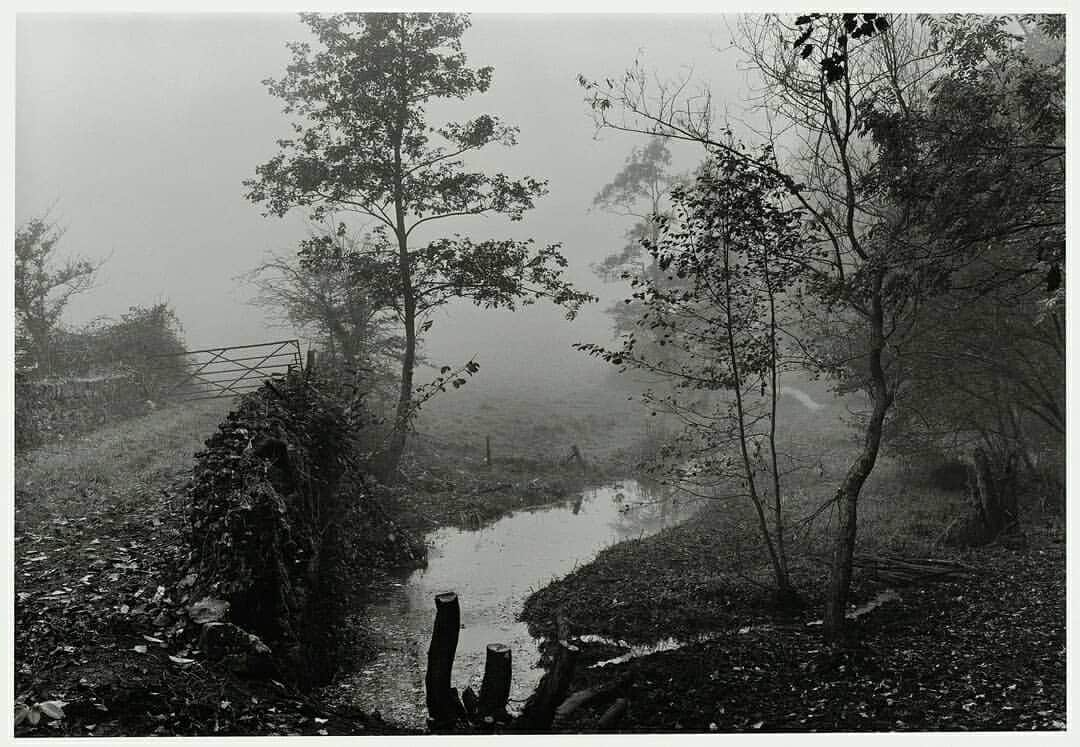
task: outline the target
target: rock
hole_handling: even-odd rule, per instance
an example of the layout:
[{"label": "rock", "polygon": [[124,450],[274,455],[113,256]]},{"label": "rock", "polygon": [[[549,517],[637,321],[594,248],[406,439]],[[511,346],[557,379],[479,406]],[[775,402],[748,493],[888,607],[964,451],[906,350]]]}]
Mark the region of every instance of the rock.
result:
[{"label": "rock", "polygon": [[261,639],[231,623],[212,622],[203,626],[199,641],[199,647],[210,660],[221,660],[237,673],[258,677],[270,676],[274,669],[271,657],[271,650]]},{"label": "rock", "polygon": [[187,610],[189,616],[194,623],[205,624],[219,621],[223,619],[227,613],[229,608],[229,603],[226,601],[206,597],[189,606]]}]

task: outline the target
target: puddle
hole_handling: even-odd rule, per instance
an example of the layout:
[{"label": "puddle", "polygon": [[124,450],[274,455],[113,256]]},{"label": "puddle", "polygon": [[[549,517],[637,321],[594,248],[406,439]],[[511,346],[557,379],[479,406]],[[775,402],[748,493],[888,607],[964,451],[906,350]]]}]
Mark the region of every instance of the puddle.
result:
[{"label": "puddle", "polygon": [[[853,620],[869,613],[881,606],[893,601],[901,601],[900,595],[894,589],[886,589],[865,603],[849,611],[846,615],[847,618]],[[820,619],[807,623],[808,626],[819,626],[824,624],[823,620]]]},{"label": "puddle", "polygon": [[469,685],[478,690],[483,671],[485,646],[489,643],[504,643],[512,649],[513,673],[510,707],[519,708],[540,679],[537,642],[515,617],[530,593],[593,559],[601,549],[624,540],[647,536],[687,519],[700,507],[697,503],[660,494],[633,480],[585,492],[575,499],[530,510],[521,510],[477,531],[443,528],[428,534],[428,567],[398,577],[381,602],[368,607],[365,624],[381,642],[382,653],[361,671],[349,675],[333,687],[335,699],[346,700],[367,711],[379,711],[385,719],[416,727],[424,727],[426,716],[423,679],[434,614],[434,596],[452,590],[459,595],[462,625],[451,683],[460,691]]}]

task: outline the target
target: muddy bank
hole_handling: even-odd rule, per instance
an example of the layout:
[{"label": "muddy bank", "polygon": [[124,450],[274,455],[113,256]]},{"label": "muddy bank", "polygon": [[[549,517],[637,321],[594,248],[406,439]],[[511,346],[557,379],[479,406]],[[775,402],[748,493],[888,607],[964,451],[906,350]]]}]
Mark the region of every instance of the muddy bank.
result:
[{"label": "muddy bank", "polygon": [[330,702],[347,702],[365,711],[379,711],[383,718],[407,726],[422,728],[425,718],[423,677],[434,612],[434,594],[452,590],[458,593],[462,608],[462,625],[453,675],[454,686],[478,688],[487,643],[505,643],[513,652],[513,676],[510,705],[520,707],[540,679],[538,642],[519,618],[524,600],[535,590],[592,560],[598,551],[622,541],[650,535],[683,522],[698,510],[699,505],[655,492],[631,480],[581,492],[572,499],[518,511],[479,529],[443,527],[428,534],[429,551],[427,568],[389,576],[365,611],[365,633],[378,641],[376,658],[322,693]]},{"label": "muddy bank", "polygon": [[[753,548],[729,513],[713,506],[689,522],[655,536],[610,547],[590,563],[539,590],[526,600],[523,616],[534,633],[546,634],[555,613],[562,610],[586,640],[572,690],[613,684],[615,696],[627,698],[631,708],[618,729],[633,732],[686,732],[960,730],[1057,730],[1065,727],[1065,616],[1064,537],[1059,527],[1032,525],[1022,545],[960,552],[942,550],[935,555],[958,560],[974,570],[963,577],[891,588],[863,568],[853,583],[859,605],[851,610],[854,648],[836,651],[822,637],[819,590],[823,588],[824,568],[801,555],[793,570],[810,606],[800,615],[779,618],[770,604],[766,563],[755,563]],[[593,731],[604,705],[578,713],[569,731]]]}]

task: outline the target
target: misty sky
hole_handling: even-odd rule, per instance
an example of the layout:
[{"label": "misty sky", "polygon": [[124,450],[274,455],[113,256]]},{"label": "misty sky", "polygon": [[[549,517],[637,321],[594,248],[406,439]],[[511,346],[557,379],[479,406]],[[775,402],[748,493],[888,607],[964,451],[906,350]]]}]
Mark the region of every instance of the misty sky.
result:
[{"label": "misty sky", "polygon": [[[266,311],[246,304],[253,291],[235,278],[258,264],[267,251],[290,252],[306,231],[301,210],[285,219],[267,218],[244,197],[243,181],[276,152],[275,139],[288,134],[288,119],[260,81],[281,75],[290,57],[285,42],[306,38],[306,29],[294,14],[170,15],[19,15],[16,24],[16,150],[15,219],[17,224],[52,208],[51,217],[67,229],[61,251],[107,261],[94,289],[72,300],[64,321],[76,326],[100,315],[118,316],[130,306],[169,301],[182,321],[189,348],[241,344],[295,336],[293,330],[269,328]],[[496,68],[492,89],[446,112],[458,119],[489,111],[520,127],[519,145],[508,150],[492,146],[481,161],[489,169],[549,179],[550,192],[519,225],[494,218],[442,223],[442,230],[485,238],[507,236],[562,243],[574,280],[604,297],[569,324],[550,303],[514,313],[482,311],[457,304],[437,320],[424,349],[434,363],[459,364],[476,352],[484,377],[544,379],[583,374],[599,367],[568,347],[575,341],[604,341],[611,327],[602,309],[624,293],[621,284],[601,285],[589,266],[621,246],[627,219],[589,210],[595,193],[619,170],[640,137],[608,131],[597,134],[576,76],[620,75],[636,58],[670,78],[690,67],[721,104],[738,113],[747,95],[738,53],[729,49],[731,16],[476,15],[462,43],[472,65]],[[699,150],[672,147],[679,170],[690,169],[700,158]]]}]

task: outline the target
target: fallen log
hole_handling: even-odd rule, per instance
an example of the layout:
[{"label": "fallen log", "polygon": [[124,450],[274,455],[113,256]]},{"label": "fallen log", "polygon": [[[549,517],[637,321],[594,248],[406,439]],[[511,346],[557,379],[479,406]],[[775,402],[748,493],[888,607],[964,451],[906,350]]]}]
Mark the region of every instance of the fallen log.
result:
[{"label": "fallen log", "polygon": [[568,621],[561,614],[557,620],[557,639],[552,643],[554,650],[552,657],[552,665],[542,677],[535,692],[527,699],[521,715],[515,723],[516,730],[531,732],[545,732],[550,730],[558,706],[565,701],[574,673],[579,648],[570,642],[570,633]]},{"label": "fallen log", "polygon": [[618,680],[597,684],[583,690],[576,691],[567,697],[557,708],[554,715],[552,726],[557,729],[566,725],[570,718],[581,708],[590,702],[617,689],[624,684],[622,678]]},{"label": "fallen log", "polygon": [[[927,558],[911,559],[883,556],[856,555],[853,559],[852,564],[871,577],[890,583],[910,585],[926,582],[961,579],[977,572],[977,568],[959,561]],[[817,562],[829,564],[832,559],[812,554],[811,558]]]},{"label": "fallen log", "polygon": [[597,724],[597,730],[602,731],[611,729],[627,714],[629,702],[627,698],[619,698],[610,706],[600,718]]}]

